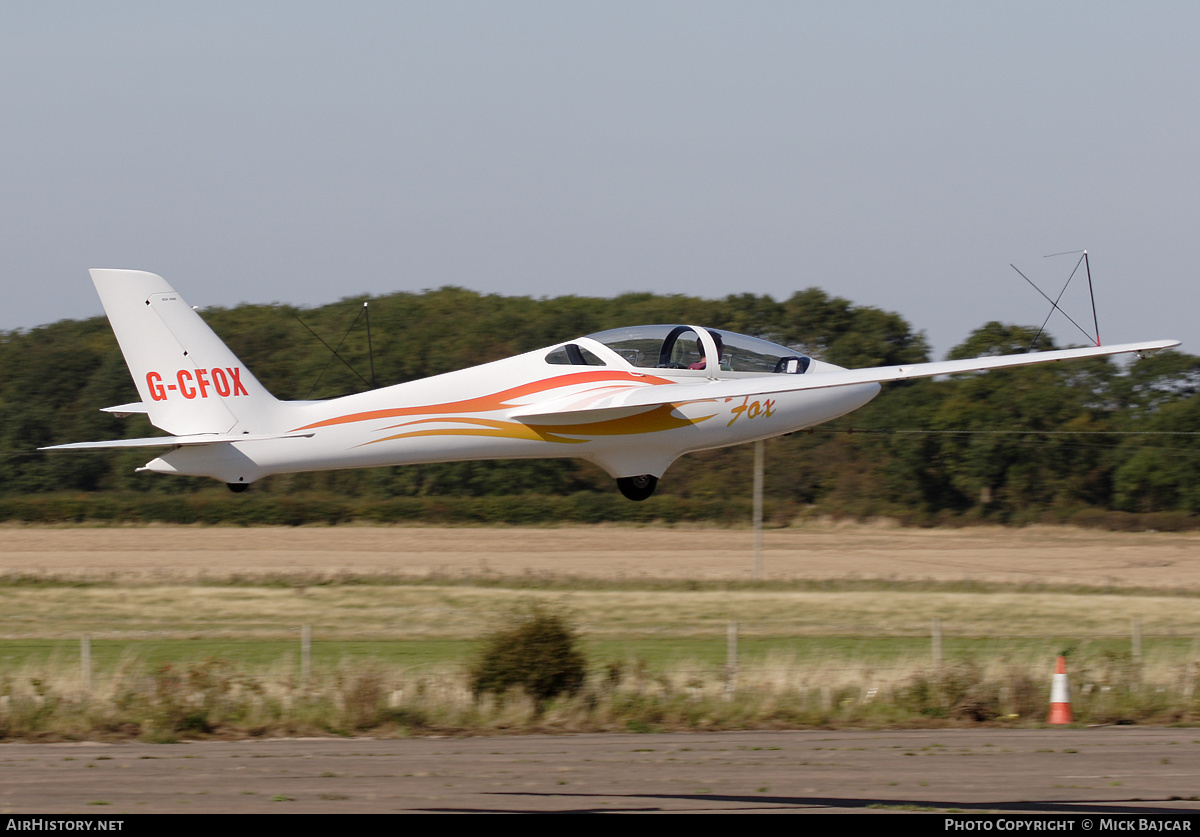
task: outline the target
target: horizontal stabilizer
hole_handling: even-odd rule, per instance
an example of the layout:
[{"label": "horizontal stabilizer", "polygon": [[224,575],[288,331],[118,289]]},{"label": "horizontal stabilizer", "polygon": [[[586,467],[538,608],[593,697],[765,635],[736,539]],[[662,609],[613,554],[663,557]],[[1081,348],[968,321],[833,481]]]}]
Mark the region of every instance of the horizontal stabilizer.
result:
[{"label": "horizontal stabilizer", "polygon": [[113,414],[118,417],[123,418],[136,413],[144,414],[148,412],[147,406],[141,402],[135,402],[111,407],[101,408],[101,411]]},{"label": "horizontal stabilizer", "polygon": [[150,437],[119,440],[73,443],[39,448],[39,450],[85,450],[190,446],[226,443],[261,441],[278,439],[305,438],[311,437],[313,433],[298,432],[282,434],[197,434],[181,436]]},{"label": "horizontal stabilizer", "polygon": [[565,398],[557,402],[535,404],[516,410],[511,414],[514,419],[529,424],[555,423],[567,416],[580,420],[599,420],[603,417],[617,415],[616,411],[657,406],[830,388],[871,383],[880,383],[1130,353],[1143,354],[1181,345],[1176,339],[1140,342],[1022,354],[993,356],[895,366],[866,368],[804,374],[767,374],[751,378],[712,380],[694,384],[671,384],[627,388],[579,407],[569,404]]}]

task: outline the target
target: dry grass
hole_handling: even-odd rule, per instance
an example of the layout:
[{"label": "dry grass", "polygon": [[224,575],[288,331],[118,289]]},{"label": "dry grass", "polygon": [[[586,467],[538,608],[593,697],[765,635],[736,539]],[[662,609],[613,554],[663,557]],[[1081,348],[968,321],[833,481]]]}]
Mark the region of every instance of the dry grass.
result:
[{"label": "dry grass", "polygon": [[[623,580],[743,580],[751,577],[753,536],[749,530],[692,527],[574,526],[557,528],[335,527],[255,528],[185,526],[59,527],[1,526],[0,574],[107,580],[165,585],[255,575],[303,575],[336,579],[362,575],[398,578],[451,577],[554,577]],[[1200,591],[1200,533],[1105,532],[1051,527],[953,529],[905,529],[876,526],[814,524],[764,532],[764,566],[767,579],[877,579],[1128,587]]]},{"label": "dry grass", "polygon": [[312,625],[322,639],[387,638],[476,638],[519,599],[530,598],[567,606],[585,635],[597,639],[655,636],[693,637],[723,635],[729,621],[738,621],[744,635],[795,636],[854,635],[924,635],[935,617],[941,619],[948,636],[1128,635],[1132,619],[1140,618],[1146,635],[1193,635],[1200,631],[1194,598],[1163,595],[1094,595],[1046,592],[1032,593],[888,592],[884,591],[838,592],[738,590],[580,590],[572,592],[486,587],[418,585],[333,586],[304,588],[195,586],[105,586],[81,587],[41,586],[0,587],[0,639],[97,637],[217,638],[233,636],[260,639],[292,637],[300,625]]},{"label": "dry grass", "polygon": [[[540,708],[523,693],[475,699],[466,673],[457,667],[430,667],[414,672],[375,664],[322,667],[305,683],[294,665],[283,662],[248,671],[217,660],[146,668],[132,659],[85,691],[76,667],[30,666],[0,676],[0,739],[113,739],[135,737],[164,742],[189,737],[234,737],[333,733],[385,735],[726,729],[997,724],[1040,726],[1048,708],[1050,665],[1023,666],[1009,661],[952,660],[937,668],[916,660],[894,659],[886,665],[831,667],[816,659],[799,660],[779,655],[742,667],[732,680],[724,667],[685,661],[654,670],[634,660],[595,669],[579,696],[555,700]],[[1079,723],[1191,723],[1200,718],[1200,708],[1194,694],[1195,672],[1178,661],[1133,667],[1125,660],[1099,655],[1077,659],[1073,676],[1074,708]]]}]

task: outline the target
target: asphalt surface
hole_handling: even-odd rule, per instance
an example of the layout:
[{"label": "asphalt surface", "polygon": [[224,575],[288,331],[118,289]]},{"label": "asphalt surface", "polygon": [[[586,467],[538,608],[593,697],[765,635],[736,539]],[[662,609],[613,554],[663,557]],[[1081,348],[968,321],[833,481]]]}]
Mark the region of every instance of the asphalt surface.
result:
[{"label": "asphalt surface", "polygon": [[459,739],[305,739],[167,744],[15,743],[0,745],[0,814],[76,813],[115,817],[140,813],[648,812],[1007,812],[1029,814],[1100,812],[1106,815],[1200,814],[1200,730],[1116,727],[1091,729],[882,731],[808,731],[488,737]]}]

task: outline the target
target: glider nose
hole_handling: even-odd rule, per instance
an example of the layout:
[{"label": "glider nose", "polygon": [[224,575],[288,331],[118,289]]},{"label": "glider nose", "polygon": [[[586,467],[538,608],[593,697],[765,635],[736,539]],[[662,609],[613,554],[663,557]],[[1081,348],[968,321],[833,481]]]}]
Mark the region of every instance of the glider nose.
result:
[{"label": "glider nose", "polygon": [[846,386],[838,389],[844,390],[842,396],[843,400],[849,407],[848,412],[861,408],[874,399],[881,391],[881,385],[877,382],[868,382]]}]

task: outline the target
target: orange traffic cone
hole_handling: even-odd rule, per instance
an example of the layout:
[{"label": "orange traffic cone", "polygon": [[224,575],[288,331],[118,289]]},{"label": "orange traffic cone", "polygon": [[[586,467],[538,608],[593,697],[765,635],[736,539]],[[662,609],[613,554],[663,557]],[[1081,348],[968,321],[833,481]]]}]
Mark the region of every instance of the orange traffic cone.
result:
[{"label": "orange traffic cone", "polygon": [[1073,721],[1070,703],[1068,678],[1066,672],[1066,662],[1064,656],[1059,656],[1057,660],[1056,671],[1053,677],[1048,724],[1067,724]]}]

